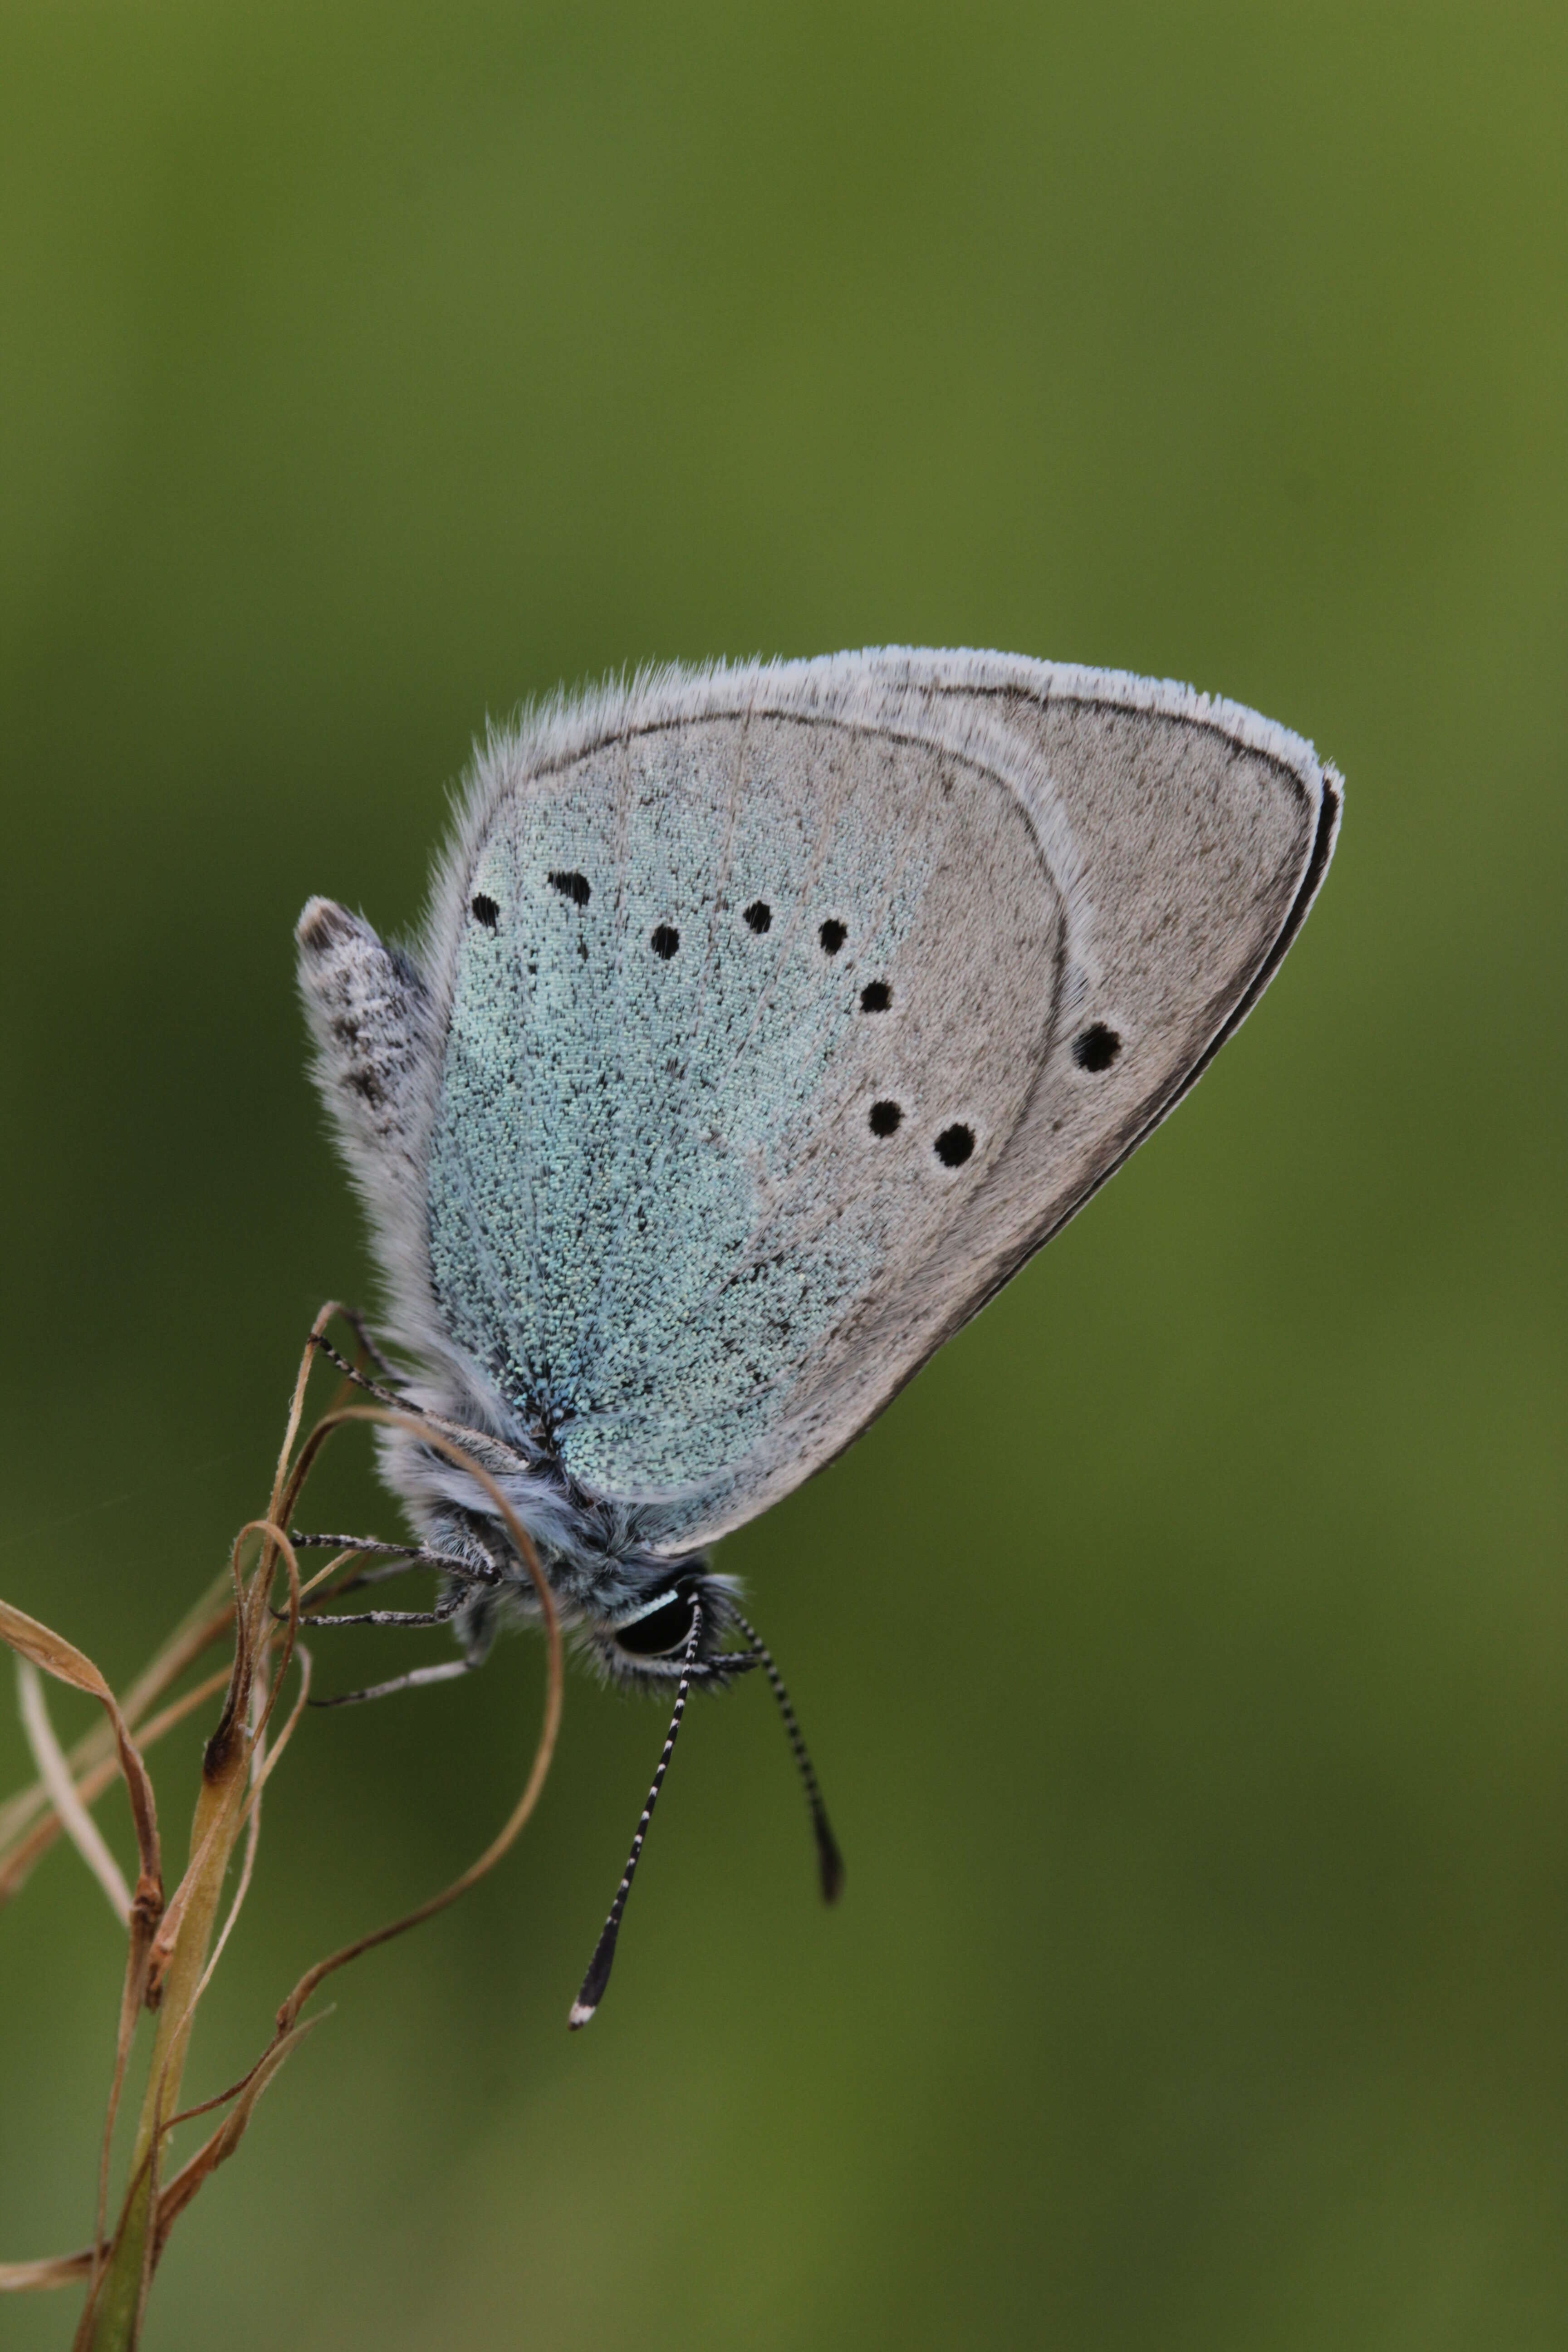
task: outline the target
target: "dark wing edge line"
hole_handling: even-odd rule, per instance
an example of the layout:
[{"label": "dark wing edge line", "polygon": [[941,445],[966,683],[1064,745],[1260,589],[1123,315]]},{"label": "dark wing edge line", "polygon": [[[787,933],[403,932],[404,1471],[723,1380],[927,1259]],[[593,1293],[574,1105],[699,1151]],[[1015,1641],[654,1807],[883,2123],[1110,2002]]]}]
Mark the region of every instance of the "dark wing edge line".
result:
[{"label": "dark wing edge line", "polygon": [[1343,803],[1343,777],[1326,763],[1321,768],[1321,795],[1313,842],[1296,895],[1277,935],[1243,994],[1201,1054],[1152,1107],[1106,1166],[1092,1178],[1047,1227],[1008,1258],[1004,1267],[942,1335],[942,1345],[991,1301],[1029,1258],[1053,1240],[1124,1164],[1193,1088],[1222,1048],[1246,1020],[1269,984],[1303,925],[1326,876],[1337,840]]},{"label": "dark wing edge line", "polygon": [[1201,1076],[1221,1048],[1242,1024],[1266,990],[1303,925],[1325,877],[1336,845],[1343,804],[1343,780],[1338,771],[1326,764],[1321,771],[1321,800],[1313,844],[1297,896],[1273,944],[1247,991],[1197,1061],[1127,1149],[1131,1151],[1173,1109]]}]

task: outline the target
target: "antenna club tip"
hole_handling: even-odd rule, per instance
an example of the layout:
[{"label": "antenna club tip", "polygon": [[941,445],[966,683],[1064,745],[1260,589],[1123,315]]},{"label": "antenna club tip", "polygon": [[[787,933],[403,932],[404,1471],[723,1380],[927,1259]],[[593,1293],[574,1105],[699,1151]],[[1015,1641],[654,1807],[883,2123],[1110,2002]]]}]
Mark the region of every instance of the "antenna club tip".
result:
[{"label": "antenna club tip", "polygon": [[580,1998],[574,2001],[569,2013],[568,2023],[570,2031],[578,2031],[591,2020],[596,2011],[597,2002],[585,2002]]}]

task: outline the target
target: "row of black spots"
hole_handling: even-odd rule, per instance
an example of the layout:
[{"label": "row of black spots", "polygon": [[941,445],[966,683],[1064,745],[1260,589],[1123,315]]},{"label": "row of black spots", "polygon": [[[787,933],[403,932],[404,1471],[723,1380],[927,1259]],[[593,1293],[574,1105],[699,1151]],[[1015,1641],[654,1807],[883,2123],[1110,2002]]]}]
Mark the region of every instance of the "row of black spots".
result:
[{"label": "row of black spots", "polygon": [[[847,926],[838,919],[828,919],[819,926],[818,938],[823,951],[830,957],[836,955],[843,946],[847,937]],[[759,936],[766,934],[771,928],[773,918],[772,908],[766,901],[760,898],[753,901],[743,909],[743,919],[753,933]]]},{"label": "row of black spots", "polygon": [[[837,955],[847,939],[847,928],[840,919],[828,918],[818,928],[818,939],[821,949],[829,958]],[[771,928],[773,918],[772,908],[766,901],[760,898],[752,902],[743,911],[743,919],[755,935],[765,935]]]},{"label": "row of black spots", "polygon": [[[548,877],[550,885],[579,908],[585,907],[591,898],[591,887],[586,877],[579,871],[550,871]],[[493,933],[498,928],[500,908],[493,898],[483,892],[475,894],[470,902],[470,911],[475,919]]]},{"label": "row of black spots", "polygon": [[1122,1041],[1118,1034],[1103,1023],[1095,1023],[1079,1034],[1073,1040],[1071,1049],[1074,1061],[1080,1069],[1097,1075],[1110,1068],[1120,1054]]},{"label": "row of black spots", "polygon": [[[758,898],[742,909],[744,922],[755,936],[763,936],[772,929],[773,910],[767,901]],[[877,1012],[888,1010],[891,1003],[891,989],[885,981],[871,982],[861,992],[860,1002],[863,1011]],[[819,940],[826,953],[835,956],[847,937],[847,927],[836,919],[829,919],[819,929]],[[679,932],[670,925],[659,924],[651,935],[650,943],[657,953],[668,960],[679,948]]]},{"label": "row of black spots", "polygon": [[[829,918],[821,924],[818,930],[819,943],[824,952],[830,957],[836,955],[847,939],[847,927],[837,918]],[[758,898],[743,908],[743,919],[753,933],[759,936],[765,935],[772,927],[773,910],[766,900]]]},{"label": "row of black spots", "polygon": [[[973,1129],[966,1124],[956,1121],[942,1130],[934,1139],[933,1149],[942,1166],[952,1169],[962,1166],[973,1154],[975,1139]],[[868,1116],[868,1125],[873,1135],[881,1140],[889,1138],[898,1131],[905,1118],[902,1107],[889,1097],[873,1102]]]},{"label": "row of black spots", "polygon": [[[593,891],[586,877],[575,869],[551,871],[547,877],[552,887],[579,908],[588,905]],[[837,955],[847,940],[847,928],[840,919],[829,918],[819,926],[818,938],[821,948],[829,958]],[[743,919],[754,935],[764,936],[772,928],[773,911],[769,902],[759,898],[743,908]],[[891,992],[888,982],[870,982],[861,992],[861,1006],[864,1011],[886,1011],[891,1004]],[[659,924],[650,936],[650,945],[665,961],[671,958],[679,949],[679,933],[672,925]],[[500,912],[494,901],[480,894],[471,904],[476,918],[494,930]]]}]

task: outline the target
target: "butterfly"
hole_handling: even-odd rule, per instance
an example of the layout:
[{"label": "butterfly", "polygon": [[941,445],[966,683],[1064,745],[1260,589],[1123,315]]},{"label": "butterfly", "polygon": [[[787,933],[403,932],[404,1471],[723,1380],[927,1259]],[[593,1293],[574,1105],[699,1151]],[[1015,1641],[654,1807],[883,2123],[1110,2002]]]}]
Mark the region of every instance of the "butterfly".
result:
[{"label": "butterfly", "polygon": [[[708,1549],[837,1455],[920,1368],[1097,1191],[1185,1093],[1268,986],[1321,887],[1335,845],[1343,783],[1304,740],[1247,709],[1163,682],[990,653],[884,649],[794,662],[662,669],[541,706],[479,750],[417,942],[387,946],[358,914],[312,898],[296,932],[318,1084],[371,1220],[402,1400],[463,1441],[525,1525],[576,1644],[611,1677],[677,1689],[656,1798],[690,1685],[764,1665],[803,1766],[829,1897],[842,1870],[783,1682]],[[466,1671],[508,1620],[537,1617],[536,1593],[487,1489],[412,1433],[385,1435],[383,1468],[447,1580],[437,1612],[456,1626],[462,1658],[401,1681]],[[572,2021],[597,2005],[653,1798]]]}]

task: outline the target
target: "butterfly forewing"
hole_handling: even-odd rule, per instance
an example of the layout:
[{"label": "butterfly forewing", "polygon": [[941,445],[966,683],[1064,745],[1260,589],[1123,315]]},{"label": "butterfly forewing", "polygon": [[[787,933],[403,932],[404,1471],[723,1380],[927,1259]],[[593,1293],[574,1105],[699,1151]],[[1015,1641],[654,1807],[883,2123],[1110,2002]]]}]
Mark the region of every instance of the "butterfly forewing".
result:
[{"label": "butterfly forewing", "polygon": [[668,1546],[698,1539],[721,1517],[750,1515],[737,1498],[878,1307],[919,1265],[964,1249],[964,1212],[1003,1157],[1047,1055],[1067,963],[1067,898],[1033,815],[994,763],[922,737],[815,713],[762,710],[693,716],[632,730],[522,778],[496,800],[468,870],[441,1090],[429,1152],[429,1234],[436,1298],[453,1334],[589,1492],[655,1504]]}]

